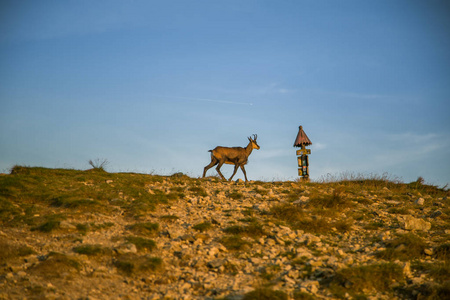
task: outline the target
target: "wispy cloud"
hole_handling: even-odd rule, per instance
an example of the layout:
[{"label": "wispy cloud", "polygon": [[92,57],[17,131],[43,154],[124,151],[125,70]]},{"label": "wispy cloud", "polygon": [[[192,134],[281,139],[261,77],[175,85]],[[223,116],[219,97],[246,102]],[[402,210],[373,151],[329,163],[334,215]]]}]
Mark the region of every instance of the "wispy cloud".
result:
[{"label": "wispy cloud", "polygon": [[316,151],[322,150],[327,148],[327,144],[318,142],[314,142],[311,146],[312,151],[313,150],[317,150]]},{"label": "wispy cloud", "polygon": [[213,99],[203,98],[189,97],[179,96],[159,95],[154,95],[152,96],[159,97],[173,99],[179,99],[193,101],[209,102],[218,103],[228,104],[241,105],[253,105],[253,103],[251,102],[242,102],[227,100]]},{"label": "wispy cloud", "polygon": [[423,144],[439,140],[442,138],[437,134],[433,133],[420,134],[409,132],[404,132],[406,133],[394,134],[389,134],[386,138],[392,142],[400,142],[410,144]]},{"label": "wispy cloud", "polygon": [[375,160],[380,164],[387,166],[392,165],[397,165],[409,162],[420,160],[430,156],[437,151],[449,145],[449,138],[435,133],[417,134],[418,133],[404,132],[406,133],[394,134],[390,134],[385,137],[389,145],[384,152],[375,156]]}]

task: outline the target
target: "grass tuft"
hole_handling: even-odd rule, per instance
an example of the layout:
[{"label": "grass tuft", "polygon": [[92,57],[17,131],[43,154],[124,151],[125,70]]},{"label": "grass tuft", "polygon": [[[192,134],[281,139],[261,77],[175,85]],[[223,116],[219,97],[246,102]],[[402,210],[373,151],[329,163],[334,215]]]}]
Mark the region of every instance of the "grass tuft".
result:
[{"label": "grass tuft", "polygon": [[155,241],[148,239],[140,237],[132,236],[125,237],[127,242],[134,244],[139,251],[149,251],[149,252],[156,248],[156,244]]},{"label": "grass tuft", "polygon": [[420,258],[424,256],[424,251],[427,247],[426,242],[420,237],[412,233],[400,235],[398,237],[386,243],[386,250],[381,251],[376,254],[377,257],[382,258],[388,260],[394,260],[398,259],[404,261]]},{"label": "grass tuft", "polygon": [[103,255],[112,253],[111,249],[104,247],[100,245],[81,245],[83,246],[78,246],[73,248],[73,250],[75,253],[82,254],[90,256]]},{"label": "grass tuft", "polygon": [[269,288],[258,288],[253,291],[249,292],[244,295],[243,300],[286,300],[288,299],[288,295],[284,292],[283,291],[273,290]]},{"label": "grass tuft", "polygon": [[45,216],[46,221],[42,224],[38,226],[34,227],[31,228],[32,231],[40,231],[45,233],[49,233],[60,228],[60,225],[61,221],[65,219],[65,216],[64,216],[60,214],[54,214]]},{"label": "grass tuft", "polygon": [[193,226],[192,228],[195,230],[202,232],[206,231],[212,228],[212,226],[211,222],[207,221],[200,223]]},{"label": "grass tuft", "polygon": [[241,236],[237,235],[228,235],[230,236],[225,236],[220,239],[220,243],[224,245],[227,249],[233,251],[237,251],[246,250],[250,248],[251,243],[247,241],[244,241]]},{"label": "grass tuft", "polygon": [[99,171],[105,171],[105,168],[109,163],[107,159],[100,159],[98,158],[94,160],[89,160],[88,164],[92,166],[94,170]]},{"label": "grass tuft", "polygon": [[35,253],[32,249],[27,246],[21,245],[15,245],[11,244],[2,238],[0,238],[0,264],[2,264],[12,259],[30,255]]},{"label": "grass tuft", "polygon": [[208,195],[206,191],[203,187],[199,186],[190,186],[188,190],[193,193],[197,196],[206,197]]},{"label": "grass tuft", "polygon": [[378,264],[351,267],[338,270],[332,279],[329,287],[330,291],[337,297],[343,297],[347,292],[354,297],[367,290],[381,290],[386,291],[391,290],[391,285],[395,282],[400,282],[403,278],[403,272],[401,267],[394,263],[382,263]]},{"label": "grass tuft", "polygon": [[443,260],[447,262],[449,262],[450,260],[450,243],[445,243],[440,245],[435,248],[433,253],[435,258]]},{"label": "grass tuft", "polygon": [[228,197],[235,200],[239,200],[243,198],[245,196],[240,192],[236,191],[232,191],[227,194]]},{"label": "grass tuft", "polygon": [[330,195],[325,194],[316,196],[311,198],[308,203],[307,202],[308,207],[318,208],[333,209],[338,209],[338,210],[346,208],[352,207],[352,203],[344,194],[342,188],[335,188]]},{"label": "grass tuft", "polygon": [[121,272],[128,276],[141,274],[142,273],[158,271],[163,269],[163,262],[161,258],[155,257],[144,256],[140,256],[133,254],[125,254],[118,257],[114,262],[115,267]]},{"label": "grass tuft", "polygon": [[154,236],[157,232],[159,229],[159,224],[157,223],[146,222],[144,223],[136,223],[132,225],[127,226],[126,229],[127,229],[135,233],[135,234],[139,234],[147,236]]},{"label": "grass tuft", "polygon": [[43,261],[29,269],[30,273],[45,278],[58,278],[68,275],[66,274],[78,273],[81,268],[80,263],[74,259],[64,254],[52,252],[47,255]]},{"label": "grass tuft", "polygon": [[263,228],[263,226],[257,223],[251,223],[248,225],[244,226],[236,225],[230,226],[222,230],[226,233],[236,235],[242,235],[252,237],[254,238],[266,235],[266,233]]}]

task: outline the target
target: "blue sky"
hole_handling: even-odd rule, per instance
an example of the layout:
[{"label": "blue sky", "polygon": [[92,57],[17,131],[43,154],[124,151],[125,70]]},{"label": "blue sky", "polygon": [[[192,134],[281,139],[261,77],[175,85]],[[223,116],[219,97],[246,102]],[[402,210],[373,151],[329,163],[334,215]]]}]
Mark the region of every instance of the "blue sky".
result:
[{"label": "blue sky", "polygon": [[[246,168],[250,180],[291,180],[297,178],[297,164],[293,142],[301,124],[311,140],[310,172],[313,179],[343,172],[374,174],[387,173],[406,182],[415,181],[420,175],[430,184],[444,185],[450,182],[450,6],[449,1],[391,1],[131,1],[56,1],[0,1],[0,171],[6,172],[15,164],[47,167],[87,169],[89,159],[108,159],[108,171],[168,174],[180,171],[194,177],[201,176],[204,167],[210,160],[208,150],[218,146],[246,146],[248,136],[256,132],[261,149],[252,153]],[[232,174],[232,166],[221,168],[226,178]],[[216,174],[212,168],[207,175]],[[239,170],[236,178],[243,178]]]}]

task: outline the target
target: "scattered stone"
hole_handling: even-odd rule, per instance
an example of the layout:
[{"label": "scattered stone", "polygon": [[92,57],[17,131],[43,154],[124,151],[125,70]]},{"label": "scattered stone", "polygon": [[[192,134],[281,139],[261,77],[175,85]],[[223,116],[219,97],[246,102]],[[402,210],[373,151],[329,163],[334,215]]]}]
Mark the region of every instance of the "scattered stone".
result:
[{"label": "scattered stone", "polygon": [[216,269],[220,268],[225,262],[223,259],[214,259],[210,261],[206,264],[209,268]]},{"label": "scattered stone", "polygon": [[[13,292],[11,297],[25,298],[19,288],[26,289],[42,298],[95,299],[118,298],[140,299],[144,294],[146,299],[231,299],[240,300],[266,277],[273,283],[272,289],[282,291],[293,297],[295,291],[301,291],[319,299],[334,299],[326,285],[339,270],[385,262],[374,260],[375,254],[386,249],[393,238],[414,230],[427,231],[427,247],[424,251],[423,261],[436,263],[435,252],[450,229],[443,229],[447,218],[442,197],[412,194],[408,201],[404,201],[404,193],[398,198],[396,188],[373,191],[348,190],[343,186],[344,193],[352,202],[351,207],[344,207],[331,214],[324,214],[304,204],[321,195],[332,195],[332,189],[297,182],[279,183],[245,182],[240,179],[234,183],[220,181],[216,178],[192,181],[180,173],[179,177],[174,175],[146,183],[143,201],[151,194],[169,193],[180,194],[180,198],[156,205],[153,211],[128,213],[127,206],[139,199],[140,195],[128,196],[126,190],[112,194],[108,213],[95,211],[70,215],[70,221],[63,220],[60,227],[67,229],[45,233],[5,226],[0,230],[0,239],[27,246],[35,252],[3,263],[3,279],[0,296]],[[64,254],[68,263],[78,264],[79,268],[72,273],[62,270],[62,278],[71,278],[62,284],[57,280],[43,280],[42,275],[35,275],[33,270],[55,261],[50,259],[54,253]],[[430,283],[431,276],[418,269],[411,270],[411,262],[398,262],[408,285]],[[288,214],[284,217],[275,217],[273,207],[296,204],[302,215],[299,224],[291,227]],[[100,245],[107,249],[114,249],[116,253],[84,255],[74,254],[73,248],[79,245]],[[159,223],[159,231],[147,235],[130,232],[126,227],[136,223]],[[314,224],[318,219],[331,226],[319,234],[307,227],[302,222]],[[396,296],[383,291],[363,293],[370,299],[389,299]],[[156,257],[162,260],[162,267],[154,272],[147,263]],[[208,221],[213,225],[203,231],[194,230],[193,226]],[[349,220],[355,221],[350,229],[341,229],[338,222]],[[131,260],[120,267],[114,263],[120,255]],[[87,232],[78,232],[74,224],[90,224]],[[341,283],[349,292],[356,283],[351,279]],[[240,233],[229,233],[224,229],[233,226],[244,230]],[[131,235],[147,245],[127,243]],[[194,187],[205,189],[207,196],[197,196]],[[399,252],[408,250],[408,244],[400,244],[394,251]],[[120,179],[101,181],[111,185],[119,185]],[[228,197],[233,192],[244,195],[238,199]],[[47,214],[40,208],[36,221]],[[245,229],[258,229],[263,228],[262,233]],[[53,213],[59,213],[58,208],[52,207]],[[131,270],[131,275],[124,274],[126,269]],[[428,205],[437,200],[440,205]],[[293,195],[297,200],[290,203]],[[433,230],[429,221],[436,225]]]},{"label": "scattered stone", "polygon": [[67,221],[64,220],[60,222],[60,228],[65,229],[76,229],[76,227],[77,226],[73,225]]},{"label": "scattered stone", "polygon": [[429,231],[431,228],[431,223],[426,221],[422,219],[415,218],[411,216],[404,216],[403,221],[403,228],[406,230],[410,230]]},{"label": "scattered stone", "polygon": [[424,205],[425,200],[424,199],[424,198],[419,198],[415,200],[414,204],[422,206],[420,205]]},{"label": "scattered stone", "polygon": [[428,249],[424,249],[424,254],[428,255],[429,256],[433,255],[433,249],[431,248],[426,248]]},{"label": "scattered stone", "polygon": [[411,269],[411,265],[409,261],[403,264],[402,269],[404,276],[408,277],[412,277]]},{"label": "scattered stone", "polygon": [[131,243],[124,243],[126,244],[122,244],[115,248],[114,249],[118,254],[135,253],[137,253],[137,249],[135,245]]}]

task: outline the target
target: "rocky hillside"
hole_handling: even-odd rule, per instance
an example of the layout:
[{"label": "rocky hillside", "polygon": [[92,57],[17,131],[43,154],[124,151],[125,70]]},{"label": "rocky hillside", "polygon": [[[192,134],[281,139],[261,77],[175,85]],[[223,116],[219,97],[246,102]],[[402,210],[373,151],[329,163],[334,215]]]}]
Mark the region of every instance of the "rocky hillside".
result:
[{"label": "rocky hillside", "polygon": [[0,175],[0,299],[350,299],[450,299],[450,215],[448,191],[424,184],[421,180],[408,184],[392,182],[384,178],[346,180],[324,183],[283,182],[224,182],[212,177],[205,179],[190,178],[180,173],[164,176],[124,173],[108,173],[100,169],[81,171],[75,170],[14,167],[11,173]]}]

